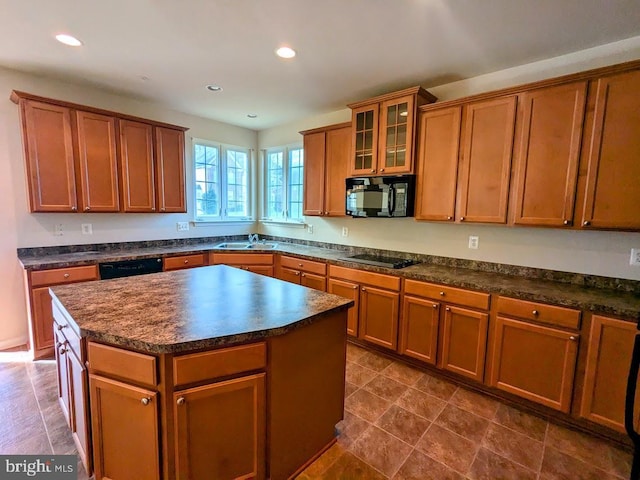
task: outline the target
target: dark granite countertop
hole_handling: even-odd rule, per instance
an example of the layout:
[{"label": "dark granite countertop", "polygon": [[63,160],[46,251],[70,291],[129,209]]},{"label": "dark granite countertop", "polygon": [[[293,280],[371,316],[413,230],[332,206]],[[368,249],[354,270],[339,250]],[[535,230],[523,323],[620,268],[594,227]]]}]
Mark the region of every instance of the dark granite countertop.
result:
[{"label": "dark granite countertop", "polygon": [[[398,276],[528,300],[572,307],[603,314],[618,316],[634,320],[640,317],[640,282],[535,269],[530,268],[468,261],[402,253],[403,258],[411,258],[423,263],[400,269],[393,269],[360,264],[343,259],[347,256],[367,250],[359,248],[344,250],[277,241],[277,247],[272,250],[218,250],[214,248],[221,240],[215,242],[187,245],[153,246],[115,250],[21,256],[20,261],[27,270],[36,270],[93,264],[101,262],[176,255],[214,252],[219,253],[282,253],[342,266]],[[495,267],[495,272],[486,270]]]},{"label": "dark granite countertop", "polygon": [[247,342],[282,334],[311,322],[328,313],[347,308],[354,303],[350,300],[283,281],[223,265],[212,266],[109,280],[97,281],[51,287],[53,296],[74,321],[81,335],[95,340],[152,353],[174,353]]}]

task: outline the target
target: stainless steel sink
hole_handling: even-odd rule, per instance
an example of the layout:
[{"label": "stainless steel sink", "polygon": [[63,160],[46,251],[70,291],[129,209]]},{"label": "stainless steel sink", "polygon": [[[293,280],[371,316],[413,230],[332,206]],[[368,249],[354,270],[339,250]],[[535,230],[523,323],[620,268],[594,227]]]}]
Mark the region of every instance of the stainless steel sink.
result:
[{"label": "stainless steel sink", "polygon": [[215,249],[228,250],[241,250],[245,249],[262,250],[269,250],[273,249],[277,246],[277,242],[261,242],[257,243],[243,242],[226,242],[218,244],[214,247]]}]

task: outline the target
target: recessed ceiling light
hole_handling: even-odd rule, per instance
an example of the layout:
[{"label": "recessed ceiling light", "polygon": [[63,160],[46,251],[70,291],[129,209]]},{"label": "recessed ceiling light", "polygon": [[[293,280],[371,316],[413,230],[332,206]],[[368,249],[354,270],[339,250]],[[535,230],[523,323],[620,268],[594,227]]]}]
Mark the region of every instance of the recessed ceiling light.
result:
[{"label": "recessed ceiling light", "polygon": [[277,49],[276,53],[279,57],[288,59],[296,56],[296,51],[289,47],[284,46]]},{"label": "recessed ceiling light", "polygon": [[214,92],[219,92],[223,90],[222,87],[215,85],[207,85],[206,88],[211,91]]},{"label": "recessed ceiling light", "polygon": [[256,114],[247,114],[247,117],[253,119],[257,118],[259,116]]},{"label": "recessed ceiling light", "polygon": [[77,47],[82,45],[82,42],[75,37],[67,34],[59,34],[55,36],[56,40],[66,45],[71,46]]}]

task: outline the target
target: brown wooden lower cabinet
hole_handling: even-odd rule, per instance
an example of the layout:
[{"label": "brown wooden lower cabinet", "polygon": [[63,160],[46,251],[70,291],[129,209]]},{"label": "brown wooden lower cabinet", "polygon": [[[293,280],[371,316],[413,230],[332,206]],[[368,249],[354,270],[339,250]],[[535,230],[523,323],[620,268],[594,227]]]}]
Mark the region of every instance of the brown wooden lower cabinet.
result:
[{"label": "brown wooden lower cabinet", "polygon": [[176,428],[176,470],[178,479],[193,479],[216,478],[222,479],[253,478],[259,479],[265,477],[265,443],[266,437],[265,374],[261,373],[176,392],[173,396],[174,401]]},{"label": "brown wooden lower cabinet", "polygon": [[256,273],[268,276],[274,276],[274,254],[263,254],[223,253],[215,253],[213,252],[209,254],[209,265],[224,264]]},{"label": "brown wooden lower cabinet", "polygon": [[89,378],[91,397],[91,414],[93,430],[94,467],[96,480],[123,480],[133,478],[143,480],[159,480],[161,476],[159,433],[158,424],[159,405],[157,392],[91,374]]},{"label": "brown wooden lower cabinet", "polygon": [[206,266],[208,262],[208,256],[205,254],[193,254],[189,255],[185,255],[173,257],[167,257],[163,259],[163,270],[168,271],[187,268]]},{"label": "brown wooden lower cabinet", "polygon": [[489,314],[451,305],[445,305],[443,314],[438,355],[438,367],[473,379],[482,382],[484,377],[484,370]]},{"label": "brown wooden lower cabinet", "polygon": [[276,259],[276,263],[275,274],[276,278],[294,283],[310,288],[322,291],[327,291],[327,286],[326,271],[327,267],[325,263],[302,259],[285,255],[279,255]]},{"label": "brown wooden lower cabinet", "polygon": [[578,346],[578,335],[564,330],[537,325],[497,315],[495,325],[495,336],[489,385],[566,413],[570,411]]},{"label": "brown wooden lower cabinet", "polygon": [[399,353],[414,358],[435,366],[437,350],[440,309],[440,303],[431,300],[405,295],[403,301],[402,320],[400,330]]},{"label": "brown wooden lower cabinet", "polygon": [[597,315],[593,315],[591,325],[584,384],[580,406],[580,416],[594,422],[624,433],[624,420],[625,396],[628,372],[632,354],[634,339],[637,331],[635,323]]},{"label": "brown wooden lower cabinet", "polygon": [[358,336],[359,299],[360,297],[358,284],[339,279],[329,278],[327,285],[327,292],[353,300],[355,304],[348,310],[347,327],[347,334],[354,337]]}]

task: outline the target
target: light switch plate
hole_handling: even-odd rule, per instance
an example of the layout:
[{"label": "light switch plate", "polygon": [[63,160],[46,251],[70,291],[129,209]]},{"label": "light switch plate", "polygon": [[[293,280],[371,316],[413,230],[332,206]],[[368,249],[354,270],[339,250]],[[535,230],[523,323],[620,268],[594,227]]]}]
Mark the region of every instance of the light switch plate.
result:
[{"label": "light switch plate", "polygon": [[307,230],[308,234],[313,234],[314,232],[314,226],[312,225],[307,225]]},{"label": "light switch plate", "polygon": [[63,224],[55,224],[54,227],[54,235],[57,236],[63,236]]},{"label": "light switch plate", "polygon": [[177,222],[177,231],[188,231],[189,229],[189,223],[187,222]]},{"label": "light switch plate", "polygon": [[83,223],[85,224],[81,224],[81,228],[83,236],[84,235],[92,235],[92,224],[88,223]]},{"label": "light switch plate", "polygon": [[342,236],[344,237],[348,237],[349,231],[348,227],[343,227],[342,230]]},{"label": "light switch plate", "polygon": [[631,250],[630,261],[630,265],[635,266],[640,266],[640,248],[632,248]]},{"label": "light switch plate", "polygon": [[468,248],[471,249],[478,249],[479,245],[479,237],[477,236],[469,236]]}]

